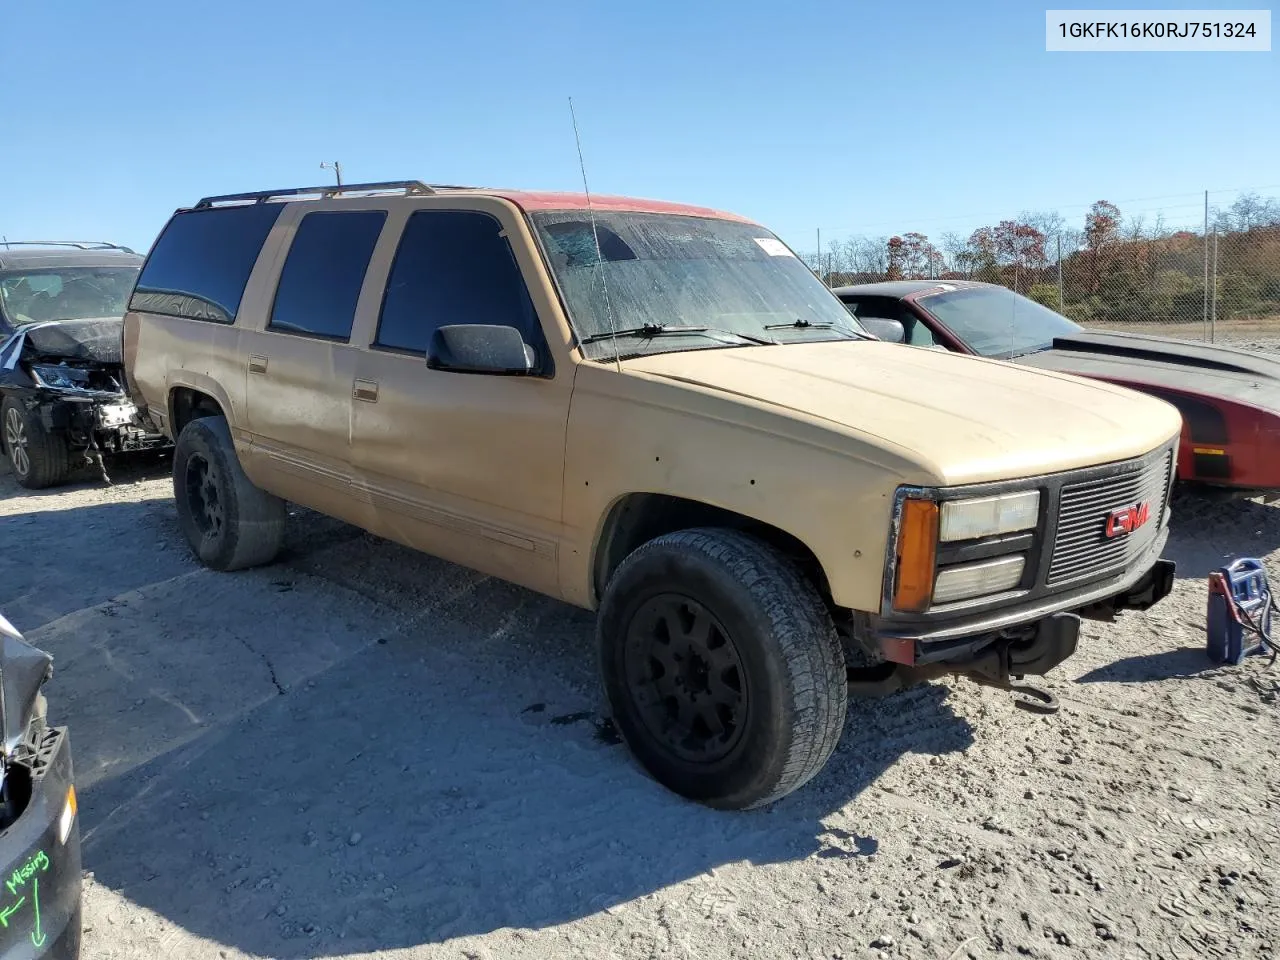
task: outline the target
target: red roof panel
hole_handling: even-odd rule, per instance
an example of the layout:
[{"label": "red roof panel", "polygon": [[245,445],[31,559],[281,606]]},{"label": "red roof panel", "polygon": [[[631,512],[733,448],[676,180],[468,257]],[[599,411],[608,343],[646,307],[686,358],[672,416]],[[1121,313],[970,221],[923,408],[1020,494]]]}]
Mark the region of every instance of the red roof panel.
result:
[{"label": "red roof panel", "polygon": [[[658,213],[720,219],[749,223],[754,222],[740,215],[708,208],[671,202],[609,195],[592,195],[590,206],[598,211]],[[482,192],[507,199],[528,212],[543,210],[586,210],[588,206],[586,194],[567,192],[544,192],[509,190],[486,190]]]}]

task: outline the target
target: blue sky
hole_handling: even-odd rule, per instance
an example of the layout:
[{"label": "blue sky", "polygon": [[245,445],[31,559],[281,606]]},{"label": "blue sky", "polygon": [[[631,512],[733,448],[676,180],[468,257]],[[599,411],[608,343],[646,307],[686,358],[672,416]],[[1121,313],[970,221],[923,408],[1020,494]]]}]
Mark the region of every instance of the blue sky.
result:
[{"label": "blue sky", "polygon": [[359,6],[322,0],[222,0],[214,5],[145,0],[7,3],[3,144],[0,148],[0,232],[11,238],[108,238],[145,250],[171,211],[206,194],[329,182],[320,161],[339,159],[348,181],[402,178],[534,188],[581,189],[567,98],[575,98],[591,189],[719,206],[757,218],[799,249],[809,249],[818,226],[825,234],[963,231],[1029,209],[1057,209],[1074,222],[1096,198],[1194,222],[1199,191],[1249,188],[1280,195],[1280,53],[1053,54],[1045,52],[1043,3],[688,3],[484,2],[445,5],[417,0],[368,0]]}]

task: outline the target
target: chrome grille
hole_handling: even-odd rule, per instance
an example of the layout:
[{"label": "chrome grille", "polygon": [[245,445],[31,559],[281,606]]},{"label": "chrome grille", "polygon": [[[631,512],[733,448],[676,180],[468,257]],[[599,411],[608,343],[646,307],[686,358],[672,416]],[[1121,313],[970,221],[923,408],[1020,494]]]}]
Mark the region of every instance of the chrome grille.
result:
[{"label": "chrome grille", "polygon": [[[1136,464],[1124,472],[1101,478],[1066,485],[1062,488],[1058,510],[1058,523],[1046,585],[1057,586],[1082,578],[1123,568],[1155,540],[1163,524],[1173,465],[1173,452],[1170,448],[1161,456]],[[1110,538],[1106,536],[1107,519],[1110,512],[1143,502],[1150,502],[1150,518],[1146,524],[1130,534]]]}]

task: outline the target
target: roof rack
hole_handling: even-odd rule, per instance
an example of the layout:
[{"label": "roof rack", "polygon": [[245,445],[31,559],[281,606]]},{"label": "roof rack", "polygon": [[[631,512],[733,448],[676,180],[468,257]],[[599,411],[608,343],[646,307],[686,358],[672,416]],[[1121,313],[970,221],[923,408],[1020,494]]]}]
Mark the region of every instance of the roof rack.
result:
[{"label": "roof rack", "polygon": [[136,253],[131,248],[121,245],[108,242],[90,241],[10,241],[6,239],[0,241],[0,246],[7,248],[15,246],[69,246],[84,250],[118,250],[132,254]]},{"label": "roof rack", "polygon": [[415,180],[346,184],[339,186],[330,185],[252,192],[205,197],[198,201],[193,209],[208,208],[218,204],[247,203],[262,203],[275,199],[315,195],[322,199],[328,199],[346,194],[366,193],[402,192],[406,196],[422,196],[434,194],[440,190],[467,189],[459,186],[437,184],[431,185]]}]

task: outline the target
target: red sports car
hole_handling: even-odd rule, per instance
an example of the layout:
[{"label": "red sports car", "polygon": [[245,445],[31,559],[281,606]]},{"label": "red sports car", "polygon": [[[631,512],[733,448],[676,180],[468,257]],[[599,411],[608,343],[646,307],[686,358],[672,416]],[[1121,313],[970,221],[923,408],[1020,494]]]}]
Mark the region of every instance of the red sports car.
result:
[{"label": "red sports car", "polygon": [[1088,331],[1064,316],[1006,288],[982,282],[919,280],[883,282],[839,287],[834,291],[868,329],[883,339],[977,355],[1102,380],[1155,395],[1180,409],[1184,422],[1178,464],[1178,480],[1248,495],[1264,494],[1269,500],[1280,499],[1280,358],[1192,341],[1136,334]]}]

